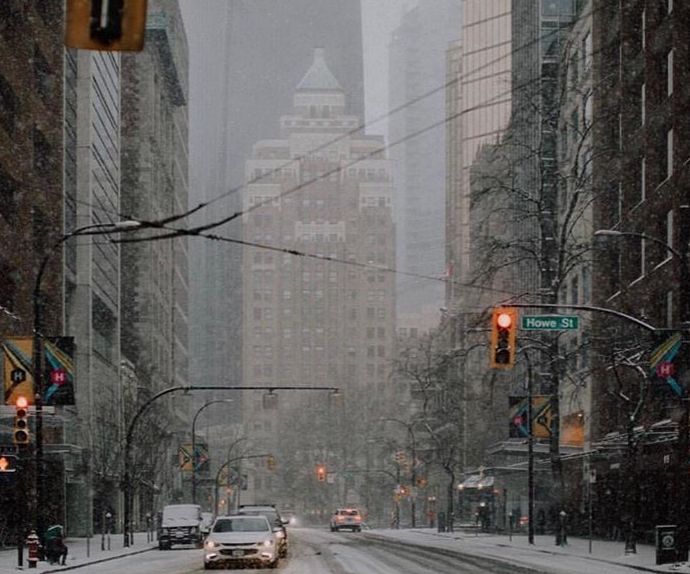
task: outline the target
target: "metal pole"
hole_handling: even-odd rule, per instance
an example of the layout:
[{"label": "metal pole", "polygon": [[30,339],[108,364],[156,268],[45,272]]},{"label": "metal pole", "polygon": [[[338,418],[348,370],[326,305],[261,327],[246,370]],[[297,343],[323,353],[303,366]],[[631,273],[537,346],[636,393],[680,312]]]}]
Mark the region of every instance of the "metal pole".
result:
[{"label": "metal pole", "polygon": [[592,552],[593,526],[593,506],[592,502],[593,496],[592,479],[591,458],[590,456],[589,472],[589,476],[587,477],[588,483],[588,519],[589,541],[588,548],[589,546],[589,554],[593,553]]},{"label": "metal pole", "polygon": [[411,524],[412,528],[416,528],[416,495],[417,491],[416,474],[416,445],[415,436],[411,426],[411,425],[407,427],[411,438],[411,452],[412,456],[411,471],[411,516]]},{"label": "metal pole", "polygon": [[124,470],[122,483],[124,498],[124,512],[123,525],[124,547],[130,546],[129,535],[131,527],[132,493],[132,486],[131,474],[129,470],[131,463],[131,451],[134,429],[139,419],[153,402],[168,394],[180,391],[209,390],[242,391],[255,390],[268,391],[285,390],[294,391],[298,390],[313,391],[324,391],[339,392],[338,387],[307,386],[248,386],[226,385],[178,385],[161,390],[141,405],[130,422],[126,434],[124,450]]},{"label": "metal pole", "polygon": [[533,424],[533,410],[532,406],[533,394],[533,373],[531,361],[528,353],[525,353],[528,369],[528,380],[527,397],[528,403],[527,407],[528,431],[528,543],[534,545],[534,447]]},{"label": "metal pole", "polygon": [[196,433],[195,428],[197,419],[201,412],[207,407],[213,404],[224,402],[233,402],[232,399],[218,399],[209,401],[208,401],[199,408],[195,414],[192,421],[192,474],[191,478],[192,488],[192,500],[193,504],[196,504],[196,469],[197,465],[196,442]]},{"label": "metal pole", "polygon": [[400,483],[400,464],[396,462],[396,487],[398,490],[395,495],[395,528],[398,529],[400,528],[400,495],[399,491]]}]

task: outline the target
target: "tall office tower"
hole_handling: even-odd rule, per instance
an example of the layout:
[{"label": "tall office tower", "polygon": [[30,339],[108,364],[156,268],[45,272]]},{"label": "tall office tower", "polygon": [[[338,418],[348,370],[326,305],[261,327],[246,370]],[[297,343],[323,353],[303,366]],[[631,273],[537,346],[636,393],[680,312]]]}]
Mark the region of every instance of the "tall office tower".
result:
[{"label": "tall office tower", "polygon": [[[188,97],[187,40],[177,1],[149,1],[146,44],[143,52],[122,56],[122,183],[121,196],[122,212],[146,222],[160,220],[186,211],[188,204],[188,126],[187,111]],[[121,327],[122,360],[127,369],[123,382],[126,395],[123,407],[130,417],[141,400],[166,387],[188,384],[188,302],[189,296],[188,247],[186,237],[177,237],[169,240],[126,244],[121,247],[122,264],[121,281],[123,305]],[[148,459],[137,466],[146,474],[145,484],[156,484],[162,501],[169,500],[170,491],[181,488],[181,475],[177,464],[173,470],[170,463],[178,447],[169,439],[171,431],[182,430],[189,432],[189,400],[168,400],[166,412],[144,434],[155,441],[157,451],[163,454],[160,458],[143,454]],[[134,511],[137,516],[156,511],[153,489],[142,486]]]},{"label": "tall office tower", "polygon": [[347,99],[348,112],[363,119],[363,68],[360,0],[236,0],[228,3],[228,135],[230,139],[228,147],[228,162],[230,166],[230,185],[244,184],[244,160],[250,155],[252,144],[273,134],[282,114],[291,113],[294,82],[310,64],[313,48],[317,46],[323,47],[329,55],[329,65],[342,87]]},{"label": "tall office tower", "polygon": [[[254,142],[273,135],[282,115],[291,112],[295,82],[310,64],[314,46],[323,46],[329,54],[329,63],[347,96],[349,111],[363,118],[363,75],[360,0],[233,0],[226,2],[225,12],[204,26],[218,37],[210,57],[224,50],[225,67],[215,71],[208,84],[218,88],[206,89],[197,99],[215,105],[213,98],[222,98],[223,134],[217,134],[217,124],[208,127],[202,145],[191,142],[196,164],[206,166],[192,175],[194,182],[190,194],[192,204],[215,199],[232,189],[244,184],[245,160],[250,156]],[[192,337],[192,380],[240,385],[243,370],[240,340],[242,333],[242,304],[241,249],[228,244],[192,241],[189,250],[200,255],[191,258],[193,298]],[[242,192],[229,194],[199,215],[194,221],[211,221],[240,209]],[[242,237],[242,221],[236,220],[216,230],[221,235]],[[201,75],[212,58],[197,58],[192,73]],[[200,125],[208,121],[207,107],[199,110],[195,124]],[[210,417],[221,416],[216,408],[207,412]],[[224,84],[218,87],[217,78],[223,78]],[[204,146],[198,153],[194,151],[196,145]],[[217,21],[223,23],[223,30],[218,30]],[[238,407],[243,397],[234,398]]]},{"label": "tall office tower", "polygon": [[470,182],[472,168],[483,146],[499,142],[510,120],[511,108],[511,0],[465,0],[463,4],[462,27],[462,41],[448,51],[447,100],[448,114],[447,149],[447,211],[446,218],[447,264],[449,279],[447,286],[447,306],[454,309],[463,300],[471,306],[476,299],[476,291],[463,290],[457,283],[465,283],[472,280],[470,226],[472,204],[470,200]]},{"label": "tall office tower", "polygon": [[[46,271],[40,284],[44,334],[51,335],[64,334],[63,250],[54,247],[64,231],[63,156],[63,119],[66,112],[63,105],[63,48],[61,35],[62,3],[28,3],[17,0],[9,0],[0,4],[0,198],[0,240],[4,248],[0,251],[0,332],[4,346],[9,344],[12,337],[25,337],[24,358],[30,361],[34,314],[32,297],[41,260],[47,261]],[[45,507],[52,519],[64,524],[66,484],[65,467],[81,460],[79,449],[63,446],[64,458],[51,452],[52,447],[46,444],[44,458],[49,461],[54,494],[50,505]],[[6,518],[9,536],[15,539],[25,535],[23,528],[25,509],[18,504],[25,481],[11,480],[0,489],[0,505]],[[11,431],[12,417],[5,417],[0,427],[3,444],[12,444]],[[27,383],[4,395],[7,402],[13,404],[18,396],[32,394]],[[62,444],[62,426],[53,435]]]},{"label": "tall office tower", "polygon": [[[444,117],[445,55],[449,42],[459,38],[461,7],[459,0],[421,0],[416,7],[404,14],[401,24],[394,32],[390,47],[389,78],[389,109],[394,110],[389,119],[389,136],[390,154],[393,161],[396,190],[396,206],[397,266],[402,270],[441,278],[446,268],[444,227],[445,191]],[[443,284],[437,281],[400,276],[398,280],[398,304],[400,311],[419,311],[426,306],[438,308],[443,302]],[[414,135],[422,129],[424,133]]]},{"label": "tall office tower", "polygon": [[[295,90],[292,111],[280,120],[281,136],[257,142],[246,165],[246,179],[263,178],[249,185],[245,197],[245,241],[294,250],[299,254],[248,247],[244,248],[244,379],[246,385],[338,386],[346,391],[348,414],[328,412],[328,397],[323,393],[280,392],[280,409],[264,412],[259,394],[245,406],[244,418],[250,440],[276,454],[281,468],[280,479],[265,469],[255,469],[250,478],[250,495],[261,501],[277,489],[291,502],[303,508],[326,508],[336,500],[318,500],[308,491],[315,463],[341,468],[356,460],[356,440],[364,440],[364,422],[381,403],[391,399],[389,381],[395,335],[395,277],[373,267],[392,267],[395,257],[390,168],[382,137],[348,134],[361,120],[347,111],[347,94],[331,71],[322,49],[315,50],[313,63]],[[336,430],[343,419],[354,425],[345,441]],[[350,488],[345,482],[328,492]]]}]

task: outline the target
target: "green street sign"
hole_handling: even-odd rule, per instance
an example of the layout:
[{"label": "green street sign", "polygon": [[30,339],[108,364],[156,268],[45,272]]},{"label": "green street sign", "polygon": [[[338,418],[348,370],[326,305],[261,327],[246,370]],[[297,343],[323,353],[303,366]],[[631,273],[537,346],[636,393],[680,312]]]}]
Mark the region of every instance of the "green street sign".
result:
[{"label": "green street sign", "polygon": [[579,316],[551,315],[528,315],[521,317],[521,329],[526,330],[552,331],[559,330],[574,330],[579,329]]}]

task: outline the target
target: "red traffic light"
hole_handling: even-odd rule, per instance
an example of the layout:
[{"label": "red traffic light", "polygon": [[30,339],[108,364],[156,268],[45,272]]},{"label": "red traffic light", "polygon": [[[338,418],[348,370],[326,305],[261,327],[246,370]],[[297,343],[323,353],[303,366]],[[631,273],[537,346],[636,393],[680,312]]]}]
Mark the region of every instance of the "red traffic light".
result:
[{"label": "red traffic light", "polygon": [[26,445],[30,442],[28,413],[28,402],[27,398],[23,396],[18,396],[15,402],[16,407],[14,420],[13,435],[13,443],[19,445]]},{"label": "red traffic light", "polygon": [[17,460],[16,456],[10,455],[0,455],[0,473],[11,473],[16,471],[16,466]]},{"label": "red traffic light", "polygon": [[324,465],[317,465],[316,468],[316,473],[318,481],[322,482],[326,481],[326,477],[327,473],[326,468]]},{"label": "red traffic light", "polygon": [[505,329],[509,328],[512,325],[513,319],[510,313],[498,313],[496,321],[498,326]]}]

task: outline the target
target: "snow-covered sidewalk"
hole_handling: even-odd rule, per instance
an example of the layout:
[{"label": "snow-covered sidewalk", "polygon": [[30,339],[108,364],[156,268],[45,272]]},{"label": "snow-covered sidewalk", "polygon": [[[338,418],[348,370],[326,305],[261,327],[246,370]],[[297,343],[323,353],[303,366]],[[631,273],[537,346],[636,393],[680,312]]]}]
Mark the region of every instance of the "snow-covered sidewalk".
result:
[{"label": "snow-covered sidewalk", "polygon": [[597,540],[592,540],[592,553],[589,552],[589,539],[569,537],[567,546],[555,546],[553,536],[535,536],[535,545],[529,545],[525,534],[514,534],[511,541],[510,536],[458,531],[451,533],[438,533],[434,529],[420,529],[398,530],[368,530],[366,535],[385,538],[410,544],[487,557],[520,565],[546,569],[551,572],[564,573],[610,574],[629,572],[683,572],[690,573],[690,564],[685,563],[678,565],[668,564],[656,566],[656,547],[646,544],[637,544],[637,554],[625,555],[623,542],[613,542]]},{"label": "snow-covered sidewalk", "polygon": [[[150,550],[157,547],[157,541],[147,542],[146,533],[135,533],[133,546],[123,548],[123,534],[111,534],[109,551],[106,543],[105,550],[101,550],[101,535],[93,537],[89,540],[85,538],[69,538],[65,541],[68,548],[67,566],[51,565],[46,561],[39,561],[36,568],[29,569],[27,558],[27,549],[24,547],[23,564],[23,570],[45,574],[52,572],[64,571],[90,564],[94,564],[126,555],[134,554]],[[18,553],[16,548],[0,550],[0,574],[16,573],[18,567]]]}]

